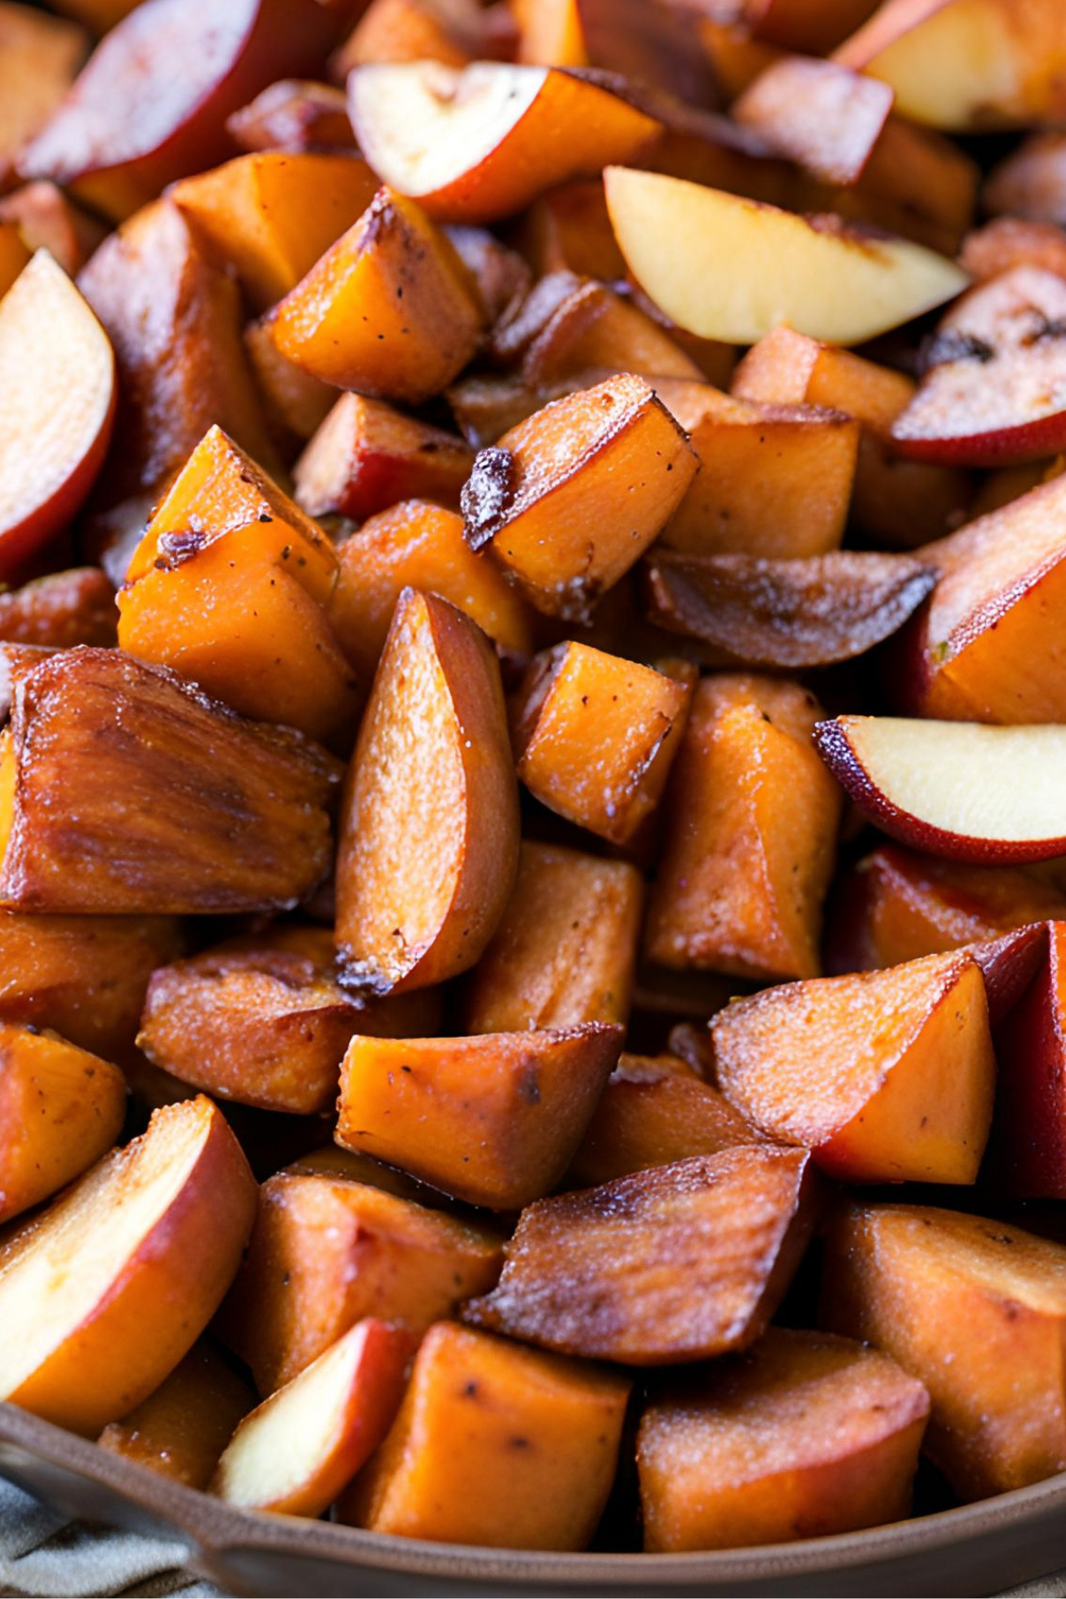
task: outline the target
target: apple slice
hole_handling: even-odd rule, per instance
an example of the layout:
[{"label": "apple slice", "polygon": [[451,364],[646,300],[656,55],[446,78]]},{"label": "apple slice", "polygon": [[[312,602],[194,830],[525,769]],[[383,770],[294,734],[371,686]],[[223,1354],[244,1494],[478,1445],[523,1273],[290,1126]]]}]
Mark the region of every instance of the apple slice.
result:
[{"label": "apple slice", "polygon": [[1002,1066],[992,1132],[983,1177],[996,1191],[1023,1199],[1066,1199],[1066,921],[1052,921],[1048,928],[1048,952],[1035,981],[996,1031],[996,1046]]},{"label": "apple slice", "polygon": [[479,62],[459,72],[438,61],[358,67],[348,79],[349,108],[359,147],[384,184],[417,201],[434,219],[485,223],[519,212],[541,193],[574,177],[597,175],[606,162],[630,160],[659,136],[662,127],[653,117],[598,84],[568,72],[542,67]]},{"label": "apple slice", "polygon": [[899,629],[934,588],[936,568],[909,556],[838,550],[809,558],[774,560],[741,554],[683,555],[665,549],[648,557],[645,569],[649,620],[665,629],[712,645],[716,664],[738,664],[791,669],[826,665],[860,656]]},{"label": "apple slice", "polygon": [[857,182],[887,122],[894,98],[889,86],[830,61],[798,56],[784,58],[768,67],[730,108],[733,118],[758,133],[777,154],[793,161],[827,184],[848,185]]},{"label": "apple slice", "polygon": [[752,344],[783,321],[810,336],[841,344],[856,344],[892,329],[956,296],[969,280],[954,263],[921,246],[843,223],[839,217],[802,217],[756,201],[656,173],[611,166],[604,173],[608,206],[616,236],[633,276],[658,307],[684,330],[735,344]]},{"label": "apple slice", "polygon": [[369,1319],[357,1323],[321,1356],[242,1420],[220,1460],[210,1490],[227,1502],[244,1507],[310,1517],[321,1515],[380,1444],[393,1421],[402,1396],[405,1370],[417,1339],[400,1325]]},{"label": "apple slice", "polygon": [[1019,265],[970,291],[945,317],[925,349],[926,374],[910,404],[892,425],[892,440],[902,453],[917,459],[976,466],[1002,465],[1038,459],[1066,446],[1066,279],[1039,266]]},{"label": "apple slice", "polygon": [[70,521],[86,497],[103,462],[111,435],[116,400],[115,361],[108,337],[80,293],[47,251],[38,251],[0,302],[0,521],[0,576],[5,577]]},{"label": "apple slice", "polygon": [[203,1096],[156,1111],[143,1137],[104,1159],[50,1208],[7,1235],[0,1256],[0,1320],[5,1332],[0,1354],[0,1397],[58,1424],[93,1437],[148,1396],[189,1349],[215,1311],[237,1269],[255,1217],[257,1189],[240,1146],[217,1107]]},{"label": "apple slice", "polygon": [[994,726],[972,723],[850,715],[817,724],[814,740],[828,767],[863,813],[891,836],[914,847],[952,859],[982,863],[1038,861],[1066,853],[1066,727],[1048,725]]},{"label": "apple slice", "polygon": [[88,54],[91,42],[84,28],[22,3],[9,3],[0,4],[0,175],[4,175],[26,141],[36,134],[60,104]]}]

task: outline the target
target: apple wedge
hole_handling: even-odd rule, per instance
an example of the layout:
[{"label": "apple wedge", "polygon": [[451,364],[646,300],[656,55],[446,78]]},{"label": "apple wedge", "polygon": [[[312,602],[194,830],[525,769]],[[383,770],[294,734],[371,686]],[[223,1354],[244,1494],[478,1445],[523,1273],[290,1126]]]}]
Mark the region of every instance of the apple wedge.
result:
[{"label": "apple wedge", "polygon": [[115,362],[109,338],[79,292],[47,251],[38,251],[0,302],[0,523],[0,576],[7,577],[39,547],[69,523],[87,496],[105,459],[114,419],[116,398]]},{"label": "apple wedge", "polygon": [[731,106],[730,116],[762,137],[777,154],[799,165],[829,185],[851,185],[858,181],[887,122],[893,103],[893,92],[887,85],[830,61],[799,55],[782,59],[767,68]]},{"label": "apple wedge", "polygon": [[994,1190],[1020,1199],[1066,1199],[1066,920],[1049,923],[1047,956],[1030,988],[1002,1022],[995,1037],[1002,1069],[991,1138],[983,1177]]},{"label": "apple wedge", "polygon": [[1066,852],[1066,727],[1046,725],[994,726],[972,723],[851,715],[818,724],[814,740],[827,766],[865,816],[898,841],[952,859],[981,863],[1040,861]]},{"label": "apple wedge", "polygon": [[631,273],[653,302],[680,327],[699,336],[750,345],[783,322],[813,337],[844,345],[859,343],[907,322],[959,294],[969,279],[954,263],[921,246],[844,223],[839,217],[802,217],[757,201],[654,173],[612,165],[604,174],[608,206],[616,236]]},{"label": "apple wedge", "polygon": [[320,1516],[380,1444],[392,1423],[402,1397],[406,1367],[417,1340],[402,1326],[369,1318],[356,1324],[308,1367],[242,1420],[220,1460],[209,1489],[223,1500],[242,1507],[310,1517]]},{"label": "apple wedge", "polygon": [[215,1311],[237,1269],[255,1217],[257,1189],[243,1153],[220,1111],[205,1097],[157,1110],[145,1135],[104,1159],[50,1207],[6,1236],[0,1258],[0,1317],[5,1333],[0,1359],[0,1397],[58,1424],[93,1437],[148,1396],[189,1349]]},{"label": "apple wedge", "polygon": [[487,222],[518,213],[541,193],[575,177],[597,175],[606,163],[628,161],[657,139],[662,127],[653,117],[598,84],[568,72],[542,67],[480,62],[459,71],[436,61],[368,66],[355,69],[348,81],[349,108],[359,147],[384,184],[419,202],[432,217],[444,221]]},{"label": "apple wedge", "polygon": [[91,44],[86,31],[75,23],[58,18],[23,3],[9,3],[0,4],[0,178],[4,177],[25,142],[35,135],[56,110],[84,62]]},{"label": "apple wedge", "polygon": [[337,401],[294,467],[297,503],[312,517],[336,513],[361,522],[406,500],[424,498],[458,510],[460,493],[473,465],[474,451],[454,434],[412,418],[379,401],[350,392]]}]

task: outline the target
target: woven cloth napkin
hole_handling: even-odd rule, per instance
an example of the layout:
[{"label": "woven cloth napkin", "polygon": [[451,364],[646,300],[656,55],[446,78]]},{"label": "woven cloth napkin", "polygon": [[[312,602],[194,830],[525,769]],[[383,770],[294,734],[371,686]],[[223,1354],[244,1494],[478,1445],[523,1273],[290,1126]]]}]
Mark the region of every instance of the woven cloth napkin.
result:
[{"label": "woven cloth napkin", "polygon": [[[178,1542],[140,1536],[99,1525],[71,1522],[0,1478],[0,1596],[60,1596],[64,1599],[118,1595],[172,1596],[176,1599],[209,1599],[222,1591],[182,1567],[186,1549]],[[1008,1590],[1015,1599],[1037,1596],[1066,1599],[1065,1573]]]}]

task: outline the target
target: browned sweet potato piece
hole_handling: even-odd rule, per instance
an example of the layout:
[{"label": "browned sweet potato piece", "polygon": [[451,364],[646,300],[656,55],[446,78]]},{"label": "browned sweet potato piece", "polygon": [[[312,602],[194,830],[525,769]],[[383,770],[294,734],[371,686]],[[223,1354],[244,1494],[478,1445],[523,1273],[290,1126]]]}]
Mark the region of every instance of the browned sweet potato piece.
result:
[{"label": "browned sweet potato piece", "polygon": [[123,1418],[108,1425],[98,1439],[100,1447],[189,1487],[205,1490],[211,1480],[220,1457],[240,1420],[256,1405],[256,1395],[250,1383],[206,1340],[200,1340],[154,1393]]},{"label": "browned sweet potato piece", "polygon": [[4,1222],[49,1196],[79,1175],[110,1149],[122,1129],[126,1107],[126,1086],[121,1072],[109,1063],[67,1042],[54,1033],[39,1033],[36,1029],[0,1022],[0,1222]]},{"label": "browned sweet potato piece", "polygon": [[24,241],[21,232],[15,222],[0,222],[0,295],[5,294],[31,259],[31,253]]},{"label": "browned sweet potato piece", "polygon": [[974,1499],[1020,1487],[1066,1469],[1066,1401],[1061,1354],[1066,1303],[1066,1248],[1000,1222],[918,1205],[845,1205],[829,1227],[821,1317],[834,1330],[867,1340],[889,1353],[929,1390],[933,1408],[924,1448],[961,1498]]},{"label": "browned sweet potato piece", "polygon": [[[376,1161],[370,1157],[342,1148],[333,1141],[298,1157],[283,1168],[283,1175],[316,1176],[345,1179],[380,1189],[387,1193],[435,1208],[442,1208],[446,1203],[445,1197],[405,1173]],[[417,999],[424,1004],[429,999],[431,991],[421,991]],[[438,1008],[437,1025],[443,1019]]]},{"label": "browned sweet potato piece", "polygon": [[250,102],[229,116],[226,125],[228,133],[241,148],[251,152],[262,150],[284,150],[300,153],[311,151],[355,151],[356,147],[343,90],[317,81],[288,78],[273,82]]},{"label": "browned sweet potato piece", "polygon": [[272,439],[288,458],[322,426],[336,400],[336,390],[309,374],[282,355],[271,338],[268,318],[248,324],[243,335],[245,351],[266,413],[266,421]]},{"label": "browned sweet potato piece", "polygon": [[482,13],[476,0],[370,0],[355,28],[330,62],[332,75],[342,84],[353,67],[375,63],[440,61],[457,68],[486,53],[482,48]]},{"label": "browned sweet potato piece", "polygon": [[279,1174],[262,1185],[259,1212],[246,1261],[221,1312],[219,1332],[249,1366],[264,1397],[296,1375],[355,1323],[368,1315],[403,1321],[419,1333],[468,1297],[489,1288],[498,1276],[502,1257],[501,1240],[488,1229],[463,1222],[364,1184],[330,1176]]},{"label": "browned sweet potato piece", "polygon": [[594,68],[617,74],[701,105],[710,101],[713,90],[707,64],[698,46],[694,10],[655,0],[650,5],[640,0],[516,0],[515,10],[520,25],[518,59],[576,68]]},{"label": "browned sweet potato piece", "polygon": [[994,1035],[1000,1072],[992,1132],[982,1179],[998,1192],[1023,1198],[1058,1199],[1066,1195],[1066,921],[1058,920],[1047,925],[1048,951],[1033,983],[1001,1022]]},{"label": "browned sweet potato piece", "polygon": [[929,956],[882,972],[814,979],[764,991],[726,1007],[710,1021],[717,1082],[734,1105],[769,1136],[811,1148],[816,1161],[833,1176],[852,1181],[925,1181],[966,1185],[975,1182],[991,1123],[996,1070],[982,968],[963,951]]},{"label": "browned sweet potato piece", "polygon": [[493,551],[542,611],[572,618],[585,616],[590,603],[628,571],[661,529],[696,473],[698,462],[679,427],[645,380],[625,373],[587,390],[552,402],[504,435],[495,447],[480,454],[463,498],[468,540],[478,549],[491,542]]},{"label": "browned sweet potato piece", "polygon": [[0,4],[0,178],[6,175],[25,142],[34,136],[57,109],[87,56],[90,42],[83,28],[23,4]]},{"label": "browned sweet potato piece", "polygon": [[425,499],[458,509],[460,493],[473,465],[474,450],[452,434],[401,413],[382,402],[350,392],[339,399],[294,468],[297,501],[310,515],[339,514],[360,522],[405,500]]},{"label": "browned sweet potato piece", "polygon": [[521,846],[514,888],[493,939],[469,979],[465,1010],[466,1029],[472,1034],[565,1028],[592,1021],[624,1023],[628,1020],[644,890],[638,870],[626,862],[603,860],[565,847],[526,841]]},{"label": "browned sweet potato piece", "polygon": [[532,386],[547,386],[588,370],[637,373],[651,377],[701,381],[701,368],[642,310],[601,283],[592,281],[581,284],[557,307],[525,351],[521,376]]},{"label": "browned sweet potato piece", "polygon": [[500,366],[515,366],[520,364],[527,351],[544,332],[556,314],[581,292],[584,280],[568,269],[560,269],[543,276],[527,288],[527,292],[508,306],[506,312],[497,318],[486,345],[486,356]]},{"label": "browned sweet potato piece", "polygon": [[708,643],[716,664],[795,669],[829,664],[863,654],[898,630],[934,588],[937,568],[907,555],[838,550],[802,559],[769,560],[746,554],[683,554],[665,550],[649,555],[644,573],[649,619],[660,628]]},{"label": "browned sweet potato piece", "polygon": [[901,1520],[909,1513],[918,1454],[929,1413],[929,1393],[888,1356],[857,1343],[825,1334],[771,1328],[752,1349],[656,1392],[641,1418],[637,1448],[646,1551],[672,1551],[741,1547],[842,1533]]},{"label": "browned sweet potato piece", "polygon": [[695,1155],[714,1155],[725,1149],[764,1141],[764,1137],[715,1088],[699,1080],[691,1068],[674,1056],[651,1058],[623,1054],[606,1087],[569,1170],[569,1184],[582,1187],[596,1185],[650,1167],[666,1165]]},{"label": "browned sweet potato piece", "polygon": [[1066,276],[1066,234],[1061,227],[1047,222],[1027,221],[1011,216],[995,218],[966,236],[959,253],[959,264],[978,281],[994,277],[1019,265],[1033,265]]},{"label": "browned sweet potato piece", "polygon": [[692,684],[574,641],[545,652],[531,664],[514,706],[514,739],[519,777],[540,801],[572,822],[616,843],[627,843],[660,801],[685,726]]},{"label": "browned sweet potato piece", "polygon": [[97,567],[83,567],[47,575],[15,589],[0,593],[0,639],[28,645],[66,648],[81,645],[105,646],[116,643],[118,618],[113,587],[103,572]]},{"label": "browned sweet potato piece", "polygon": [[613,1483],[630,1385],[623,1378],[445,1322],[430,1328],[417,1355],[406,1399],[385,1444],[337,1503],[337,1519],[378,1532],[464,1544],[503,1545],[510,1548],[578,1550],[591,1541]]},{"label": "browned sweet potato piece", "polygon": [[383,187],[360,218],[326,253],[274,311],[267,326],[280,353],[312,375],[340,387],[356,388],[404,403],[420,403],[453,381],[474,354],[481,334],[482,313],[468,275],[449,240],[413,202]]},{"label": "browned sweet potato piece", "polygon": [[458,1199],[497,1210],[515,1210],[551,1191],[565,1172],[618,1057],[624,1033],[618,1025],[593,1022],[561,1030],[396,1041],[356,1035],[349,1044],[343,1062],[336,1139],[344,1146],[393,1164]]},{"label": "browned sweet potato piece", "polygon": [[7,908],[52,913],[202,913],[291,907],[316,886],[328,867],[331,838],[327,807],[340,779],[339,766],[324,750],[294,732],[246,722],[163,669],[145,667],[117,650],[78,649],[51,656],[16,687],[10,727],[0,738],[0,900]]},{"label": "browned sweet potato piece", "polygon": [[651,893],[645,947],[649,959],[667,966],[705,968],[760,978],[813,976],[818,973],[821,907],[831,874],[842,799],[810,743],[810,733],[820,713],[813,696],[796,684],[765,678],[721,675],[700,681],[677,758],[664,810],[665,849]]},{"label": "browned sweet potato piece", "polygon": [[508,318],[529,293],[533,276],[527,263],[517,251],[504,244],[488,228],[454,223],[443,230],[476,288],[478,298],[490,326]]},{"label": "browned sweet potato piece", "polygon": [[429,986],[466,970],[478,960],[503,913],[516,871],[519,837],[518,803],[498,664],[485,636],[469,618],[444,600],[406,588],[398,602],[350,769],[341,823],[337,870],[337,944],[349,981],[371,993]]},{"label": "browned sweet potato piece", "polygon": [[105,237],[105,229],[97,220],[77,206],[54,184],[41,181],[24,185],[0,200],[0,222],[15,222],[29,250],[46,247],[69,275],[76,275]]},{"label": "browned sweet potato piece", "polygon": [[763,1332],[803,1255],[814,1222],[815,1194],[807,1152],[754,1145],[656,1167],[597,1187],[538,1201],[522,1213],[498,1287],[465,1308],[464,1320],[556,1350],[641,1366],[694,1361],[748,1346]]},{"label": "browned sweet potato piece", "polygon": [[521,246],[537,272],[542,275],[565,270],[605,282],[623,279],[626,273],[625,261],[615,239],[606,204],[602,179],[593,178],[560,185],[535,201],[526,213],[520,234]]}]

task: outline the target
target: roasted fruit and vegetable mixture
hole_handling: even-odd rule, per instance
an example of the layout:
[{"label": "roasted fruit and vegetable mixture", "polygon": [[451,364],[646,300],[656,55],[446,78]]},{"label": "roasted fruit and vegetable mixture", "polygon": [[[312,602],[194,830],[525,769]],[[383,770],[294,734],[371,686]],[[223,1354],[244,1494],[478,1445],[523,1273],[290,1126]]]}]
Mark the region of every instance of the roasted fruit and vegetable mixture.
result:
[{"label": "roasted fruit and vegetable mixture", "polygon": [[1066,16],[1058,0],[56,0],[46,9],[2,0],[0,44],[0,1398],[224,1501],[416,1538],[532,1549],[710,1550],[848,1531],[1017,1488],[1066,1470],[1066,452],[1066,132]]}]

